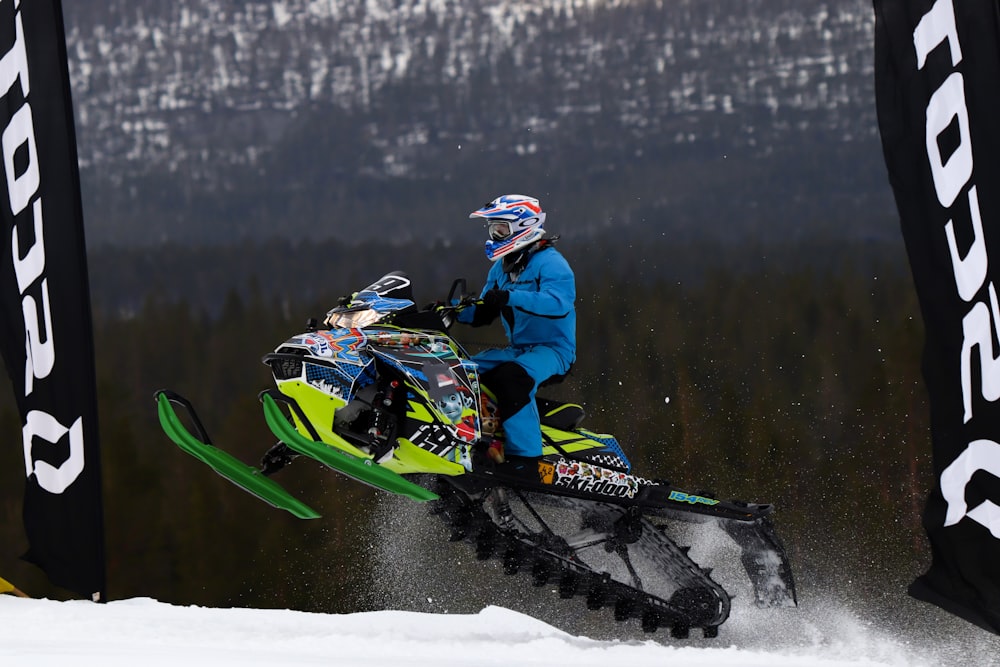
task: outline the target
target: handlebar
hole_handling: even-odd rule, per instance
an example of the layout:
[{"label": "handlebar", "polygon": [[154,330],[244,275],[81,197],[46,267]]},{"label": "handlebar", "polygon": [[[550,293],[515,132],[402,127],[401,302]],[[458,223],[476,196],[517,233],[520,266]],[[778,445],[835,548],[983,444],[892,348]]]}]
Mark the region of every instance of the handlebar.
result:
[{"label": "handlebar", "polygon": [[459,308],[480,303],[478,296],[476,294],[467,292],[467,281],[463,278],[459,278],[454,281],[448,294],[446,304]]},{"label": "handlebar", "polygon": [[453,282],[447,296],[446,303],[451,304],[455,303],[456,291],[459,296],[459,302],[467,296],[467,281],[463,278],[456,278]]},{"label": "handlebar", "polygon": [[467,282],[463,277],[454,280],[449,290],[445,301],[429,304],[425,309],[438,311],[447,330],[452,325],[458,312],[469,306],[479,303],[478,296],[467,292]]}]

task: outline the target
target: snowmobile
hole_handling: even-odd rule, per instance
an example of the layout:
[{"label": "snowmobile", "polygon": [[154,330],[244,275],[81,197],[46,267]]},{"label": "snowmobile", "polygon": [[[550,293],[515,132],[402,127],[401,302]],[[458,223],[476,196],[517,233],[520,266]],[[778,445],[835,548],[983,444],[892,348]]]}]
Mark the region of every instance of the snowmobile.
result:
[{"label": "snowmobile", "polygon": [[616,622],[636,618],[647,633],[666,627],[674,637],[685,638],[694,627],[713,638],[730,613],[731,597],[668,533],[673,522],[715,522],[737,543],[758,607],[796,606],[795,584],[785,551],[772,526],[772,505],[722,500],[706,492],[691,493],[664,481],[638,476],[615,437],[585,429],[582,406],[538,398],[544,447],[541,459],[511,457],[498,465],[483,453],[494,439],[503,440],[502,426],[490,388],[480,385],[475,362],[449,331],[458,310],[476,300],[465,292],[465,280],[455,280],[443,306],[417,309],[408,276],[398,270],[344,299],[328,313],[322,326],[311,320],[305,332],[291,337],[262,359],[271,369],[276,387],[260,392],[265,420],[279,441],[264,453],[260,467],[252,467],[213,445],[190,401],[166,388],[155,393],[160,423],[172,442],[245,490],[303,519],[320,516],[270,477],[297,457],[309,457],[356,481],[424,503],[445,522],[452,541],[470,542],[478,559],[500,558],[505,574],[526,573],[536,587],[554,583],[561,598],[584,597],[589,609],[611,608]]}]

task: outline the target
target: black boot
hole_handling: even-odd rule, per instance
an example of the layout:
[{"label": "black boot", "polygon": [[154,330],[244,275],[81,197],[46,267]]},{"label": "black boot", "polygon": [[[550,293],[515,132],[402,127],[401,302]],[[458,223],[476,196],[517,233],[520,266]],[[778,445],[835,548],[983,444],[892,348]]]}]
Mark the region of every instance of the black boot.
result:
[{"label": "black boot", "polygon": [[261,463],[261,472],[266,476],[270,476],[284,467],[299,455],[288,447],[284,443],[279,441],[266,452],[262,458]]}]

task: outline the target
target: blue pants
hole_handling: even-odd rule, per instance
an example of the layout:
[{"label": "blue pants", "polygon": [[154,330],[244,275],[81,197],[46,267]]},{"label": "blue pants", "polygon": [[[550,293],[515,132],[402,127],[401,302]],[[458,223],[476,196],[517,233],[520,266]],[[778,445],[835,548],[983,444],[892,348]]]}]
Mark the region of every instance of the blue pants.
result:
[{"label": "blue pants", "polygon": [[535,395],[538,385],[553,376],[567,372],[569,367],[554,350],[540,345],[520,350],[508,348],[486,350],[472,357],[478,367],[483,383],[497,396],[498,408],[505,437],[505,451],[514,456],[539,457],[542,453],[542,444],[539,413],[535,401]]}]

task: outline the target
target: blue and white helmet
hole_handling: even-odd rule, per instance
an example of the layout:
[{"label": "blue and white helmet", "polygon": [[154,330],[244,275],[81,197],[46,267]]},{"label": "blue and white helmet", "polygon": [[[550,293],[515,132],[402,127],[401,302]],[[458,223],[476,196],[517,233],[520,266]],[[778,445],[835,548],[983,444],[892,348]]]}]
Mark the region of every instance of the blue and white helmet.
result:
[{"label": "blue and white helmet", "polygon": [[542,238],[545,232],[543,226],[546,215],[542,210],[539,202],[536,198],[514,194],[499,196],[488,204],[470,214],[470,218],[484,220],[488,229],[489,238],[485,244],[485,251],[488,258],[493,261],[529,245]]}]

